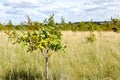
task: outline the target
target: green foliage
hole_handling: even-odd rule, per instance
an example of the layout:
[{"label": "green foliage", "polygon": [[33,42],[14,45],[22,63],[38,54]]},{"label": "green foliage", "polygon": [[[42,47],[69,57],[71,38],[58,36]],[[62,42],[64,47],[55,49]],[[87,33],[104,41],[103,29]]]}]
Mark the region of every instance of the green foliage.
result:
[{"label": "green foliage", "polygon": [[92,22],[89,22],[88,25],[89,25],[88,30],[92,32],[94,31],[94,27]]},{"label": "green foliage", "polygon": [[115,32],[119,32],[120,30],[120,20],[117,18],[113,18],[115,19],[110,19],[113,21],[109,24],[111,25],[111,29]]},{"label": "green foliage", "polygon": [[90,32],[89,36],[87,36],[87,41],[90,42],[94,42],[96,40],[95,35],[93,32],[94,32],[94,28],[92,22],[89,22],[89,28],[88,29]]},{"label": "green foliage", "polygon": [[12,21],[10,19],[6,25],[6,27],[13,27]]},{"label": "green foliage", "polygon": [[40,22],[36,21],[32,24],[34,25],[34,29],[37,30],[41,29],[42,25]]},{"label": "green foliage", "polygon": [[[41,22],[36,21],[32,21],[29,16],[25,16],[27,17],[27,21],[22,21],[25,23],[20,22],[22,23],[15,25],[13,25],[11,20],[9,20],[7,24],[0,24],[0,30],[14,30],[12,29],[21,30],[38,30],[45,26],[49,25],[52,26],[56,25],[56,26],[60,28],[60,30],[64,30],[79,31],[87,31],[91,30],[92,32],[92,29],[99,31],[99,30],[106,31],[110,31],[119,32],[120,30],[120,20],[117,16],[117,18],[111,18],[111,21],[107,21],[95,22],[91,21],[83,22],[85,21],[77,22],[72,22],[68,21],[70,22],[65,22],[65,20],[62,16],[61,21],[61,23],[54,23],[54,18],[52,21],[52,17],[47,20],[46,18],[43,23]],[[112,29],[115,28],[117,29]]]},{"label": "green foliage", "polygon": [[78,28],[81,30],[85,30],[85,23],[83,21],[78,24]]},{"label": "green foliage", "polygon": [[[44,57],[45,58],[45,62],[46,76],[46,80],[48,80],[48,62],[49,52],[50,50],[55,51],[57,51],[63,48],[61,42],[61,36],[62,36],[58,26],[57,27],[54,21],[54,15],[51,15],[49,19],[47,19],[49,20],[45,19],[44,24],[41,28],[39,28],[39,24],[38,22],[34,23],[34,25],[33,27],[33,23],[32,23],[30,18],[28,16],[27,19],[28,17],[28,22],[27,24],[30,30],[31,30],[33,31],[28,31],[20,33],[18,33],[16,37],[16,32],[15,34],[13,31],[12,35],[14,35],[16,39],[16,42],[14,43],[18,43],[22,45],[22,46],[26,46],[27,48],[27,52],[31,52],[35,50],[38,50],[39,49]],[[35,25],[39,30],[36,31],[32,30],[34,28]]]},{"label": "green foliage", "polygon": [[4,30],[4,26],[1,22],[0,25],[0,30]]},{"label": "green foliage", "polygon": [[89,36],[86,37],[88,38],[86,38],[88,42],[94,42],[96,40],[95,36],[96,35],[92,32],[91,31]]},{"label": "green foliage", "polygon": [[[18,43],[22,45],[22,46],[26,46],[27,48],[28,53],[29,51],[31,52],[38,49],[42,51],[43,50],[45,49],[50,50],[57,51],[63,48],[61,42],[61,33],[58,28],[54,22],[54,17],[52,17],[55,15],[53,15],[51,16],[50,17],[50,18],[44,22],[44,26],[40,28],[37,28],[40,30],[34,31],[26,31],[21,33],[17,33],[13,32],[9,35],[12,37],[13,36],[16,38],[16,42],[14,43]],[[41,26],[38,24],[40,23],[35,22],[37,23],[33,23],[38,27]],[[18,35],[15,37],[16,33]]]}]

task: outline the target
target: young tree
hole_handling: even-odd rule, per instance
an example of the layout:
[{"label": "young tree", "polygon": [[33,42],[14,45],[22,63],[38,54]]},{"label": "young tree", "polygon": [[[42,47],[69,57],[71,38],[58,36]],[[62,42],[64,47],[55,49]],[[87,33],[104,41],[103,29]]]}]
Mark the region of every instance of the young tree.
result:
[{"label": "young tree", "polygon": [[27,15],[26,14],[27,20],[26,24],[27,22],[27,26],[29,30],[33,30],[34,28],[33,23],[29,16]]},{"label": "young tree", "polygon": [[14,26],[11,20],[10,19],[6,25],[7,29],[9,30],[13,28],[14,28]]},{"label": "young tree", "polygon": [[65,25],[65,20],[62,16],[61,18],[61,24],[64,25]]},{"label": "young tree", "polygon": [[30,52],[34,51],[35,50],[39,49],[43,56],[45,60],[45,66],[46,76],[46,80],[48,80],[48,66],[49,52],[50,50],[55,51],[57,51],[64,48],[61,43],[61,36],[62,36],[60,31],[59,30],[59,29],[54,22],[54,15],[51,15],[49,19],[47,21],[47,18],[44,22],[44,23],[43,27],[38,30],[40,31],[29,31],[25,32],[21,35],[17,34],[16,39],[16,43],[18,43],[27,47],[27,51]]},{"label": "young tree", "polygon": [[92,22],[87,23],[89,24],[88,31],[89,29],[90,33],[87,37],[87,41],[92,42],[94,42],[96,40],[95,35],[93,32],[94,32],[94,27]]}]

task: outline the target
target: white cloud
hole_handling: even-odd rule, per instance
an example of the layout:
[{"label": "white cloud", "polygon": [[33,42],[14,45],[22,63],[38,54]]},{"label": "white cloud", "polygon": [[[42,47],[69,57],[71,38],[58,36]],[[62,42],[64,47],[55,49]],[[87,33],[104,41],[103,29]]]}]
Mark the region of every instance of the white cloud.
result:
[{"label": "white cloud", "polygon": [[78,8],[71,8],[70,11],[75,14],[79,14],[82,13],[82,9]]},{"label": "white cloud", "polygon": [[[34,4],[38,3],[40,0],[8,0],[9,3],[17,3],[15,4],[19,3],[26,2]],[[42,1],[43,0],[41,0],[41,1]]]},{"label": "white cloud", "polygon": [[[118,14],[120,14],[120,10],[119,9],[120,5],[120,1],[118,0],[2,0],[0,4],[0,21],[7,20],[11,19],[12,20],[16,22],[20,22],[22,19],[26,19],[24,18],[21,19],[22,16],[23,18],[26,14],[31,16],[30,17],[34,20],[35,19],[42,20],[44,18],[49,16],[49,15],[54,13],[57,21],[59,21],[61,16],[62,16],[68,21],[80,21],[80,20],[84,21],[93,19],[98,20],[103,20],[107,19],[117,13]],[[41,19],[38,19],[39,18]]]}]

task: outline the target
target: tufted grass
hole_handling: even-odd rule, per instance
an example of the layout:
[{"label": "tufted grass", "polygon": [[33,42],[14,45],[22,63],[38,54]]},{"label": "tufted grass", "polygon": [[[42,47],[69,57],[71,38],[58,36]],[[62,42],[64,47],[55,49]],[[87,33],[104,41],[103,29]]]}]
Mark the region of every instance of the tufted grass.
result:
[{"label": "tufted grass", "polygon": [[[93,32],[95,33],[96,41],[91,43],[92,42],[87,42],[86,38],[89,34],[89,32],[78,32],[64,31],[62,32],[63,36],[63,41],[62,39],[63,44],[67,45],[67,49],[66,47],[65,51],[61,51],[56,53],[53,53],[51,57],[49,59],[49,72],[50,80],[120,80],[120,33],[110,32]],[[9,39],[5,33],[1,31],[0,34],[0,79],[5,80],[45,80],[44,67],[44,59],[38,50],[32,53],[27,53],[25,49],[26,49],[17,44],[15,45],[12,44],[13,40]]]}]

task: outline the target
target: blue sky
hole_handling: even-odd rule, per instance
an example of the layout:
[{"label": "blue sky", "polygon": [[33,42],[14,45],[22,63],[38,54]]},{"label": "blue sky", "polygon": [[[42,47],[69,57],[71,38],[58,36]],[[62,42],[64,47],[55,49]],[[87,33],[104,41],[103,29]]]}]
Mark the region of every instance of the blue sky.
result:
[{"label": "blue sky", "polygon": [[34,21],[41,21],[41,23],[44,19],[49,17],[49,15],[54,14],[55,14],[55,21],[60,22],[62,16],[63,17],[65,18],[65,21],[77,22],[80,21],[91,21],[89,20],[93,19],[93,21],[97,21],[110,20],[111,16],[114,17],[120,14],[120,0],[0,0],[0,22],[7,22],[8,20],[12,20],[13,23],[18,23],[26,20],[26,15],[29,15],[33,22]]}]

